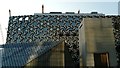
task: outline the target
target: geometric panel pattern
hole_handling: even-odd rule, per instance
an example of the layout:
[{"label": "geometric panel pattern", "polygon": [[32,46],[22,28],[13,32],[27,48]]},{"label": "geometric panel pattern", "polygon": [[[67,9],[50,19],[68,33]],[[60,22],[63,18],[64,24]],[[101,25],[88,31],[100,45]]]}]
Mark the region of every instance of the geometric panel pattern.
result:
[{"label": "geometric panel pattern", "polygon": [[113,17],[112,20],[114,22],[112,22],[114,29],[113,29],[115,40],[115,46],[117,53],[117,60],[119,68],[120,66],[120,16],[115,16],[117,17]]},{"label": "geometric panel pattern", "polygon": [[43,14],[39,15],[34,15],[18,16],[11,16],[9,19],[9,23],[7,35],[7,42],[5,43],[22,43],[31,42],[46,41],[50,40],[50,39],[54,41],[65,40],[66,40],[66,41],[69,45],[69,51],[73,53],[69,53],[71,54],[75,54],[71,57],[73,58],[77,58],[80,56],[75,53],[80,51],[78,51],[78,43],[79,45],[78,39],[79,41],[78,36],[79,36],[78,33],[78,28],[82,20],[82,16],[74,14],[67,14],[69,15],[62,14],[58,15],[60,14]]},{"label": "geometric panel pattern", "polygon": [[113,18],[116,16],[109,16],[93,15],[86,15],[88,16],[77,14],[42,14],[40,15],[32,15],[16,16],[11,16],[9,19],[9,23],[7,34],[7,38],[6,43],[20,43],[33,42],[46,41],[50,40],[54,41],[65,40],[67,43],[69,50],[70,53],[72,58],[73,58],[73,61],[78,62],[79,62],[79,50],[78,46],[79,42],[78,43],[79,37],[78,39],[79,33],[78,33],[80,22],[81,24],[82,19],[87,17],[88,18],[98,18],[100,17],[105,18],[105,17],[109,18],[113,17]]},{"label": "geometric panel pattern", "polygon": [[10,17],[8,31],[7,39],[7,43],[19,43],[24,42],[39,41],[52,39],[55,40],[59,40],[64,39],[68,42],[71,42],[72,39],[73,42],[79,39],[77,38],[78,34],[78,28],[80,24],[80,23],[82,20],[81,16],[73,15],[29,15],[27,16],[14,16]]}]

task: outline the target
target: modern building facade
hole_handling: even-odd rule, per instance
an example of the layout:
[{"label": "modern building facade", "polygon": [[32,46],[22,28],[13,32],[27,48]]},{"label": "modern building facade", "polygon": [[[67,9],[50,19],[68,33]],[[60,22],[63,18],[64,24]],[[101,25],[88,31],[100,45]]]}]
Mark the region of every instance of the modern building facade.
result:
[{"label": "modern building facade", "polygon": [[[112,29],[114,29],[115,27],[113,26],[117,23],[115,22],[119,23],[119,21],[118,21],[120,17],[118,16],[106,16],[103,14],[101,14],[94,12],[86,14],[82,13],[78,14],[71,12],[62,13],[60,12],[49,12],[51,13],[47,13],[39,14],[41,13],[36,13],[33,15],[15,16],[10,16],[9,19],[8,29],[7,34],[7,38],[6,42],[7,44],[18,43],[29,43],[33,42],[48,41],[51,39],[51,41],[59,41],[64,40],[66,44],[65,46],[66,46],[68,51],[64,51],[70,53],[66,55],[64,59],[65,59],[65,65],[69,65],[73,66],[79,63],[79,60],[82,54],[84,55],[84,53],[80,53],[80,56],[79,54],[79,44],[81,44],[80,42],[84,41],[85,40],[80,41],[82,36],[81,35],[81,33],[79,33],[79,31],[82,26],[80,25],[83,20],[83,19],[88,18],[92,18],[94,23],[90,22],[91,23],[94,25],[94,24],[98,25],[93,27],[95,27],[100,31],[97,32],[101,34],[98,35],[102,36],[101,32],[103,32],[99,30],[106,29],[108,28],[105,26],[107,28],[100,28],[99,29],[100,25],[95,24],[97,23],[100,24],[100,21],[104,21],[103,25],[106,25],[111,27],[110,30],[110,32],[108,29],[108,33],[112,34],[110,36],[105,34],[104,36],[110,37],[110,41],[107,42],[109,42],[112,41],[111,43],[115,45],[114,47],[113,45],[110,46],[114,49],[116,47],[118,42],[113,43],[113,42],[113,38],[111,40],[111,37],[113,37],[112,32]],[[35,62],[39,59],[41,62],[41,59],[38,58],[27,64],[28,66],[32,64],[35,65],[34,62]],[[98,51],[102,52],[100,51],[102,50],[95,51],[92,47],[91,48],[87,50],[94,51],[96,52],[94,53],[98,53]],[[87,64],[87,63],[91,63],[91,62],[89,62],[83,61],[84,64],[81,63],[81,65],[86,66]],[[97,41],[103,42],[102,38],[99,38],[99,36],[96,36],[98,40]],[[113,28],[110,26],[112,25],[110,24],[106,24],[107,20],[109,21],[111,21],[108,23],[112,23],[113,27]],[[86,35],[89,39],[89,41],[93,37],[88,35],[90,34]],[[95,19],[98,18],[98,22],[94,22]],[[108,43],[106,43],[106,45],[102,47],[105,48],[106,48]],[[67,59],[69,54],[72,57],[68,57],[72,59]],[[118,33],[113,30],[114,33],[114,35],[116,35],[115,33]],[[90,43],[90,46],[93,44],[96,42],[92,42],[94,43]],[[88,64],[93,66],[94,66],[92,60],[92,63],[92,64]],[[116,30],[119,34],[119,30],[120,29]],[[92,34],[91,31],[87,30],[91,33],[90,35],[92,35]],[[67,63],[68,61],[73,62],[71,63]],[[87,28],[90,27],[85,24],[87,27],[85,28]],[[117,51],[117,53],[119,59],[119,54]],[[81,51],[80,49],[80,52],[84,52],[85,51]],[[108,53],[109,51],[109,50],[105,52]],[[120,63],[118,59],[118,64],[119,66],[119,62]],[[91,58],[89,59],[93,59],[95,58]],[[117,38],[114,39],[115,41]],[[86,58],[82,58],[85,59],[86,61]],[[105,19],[107,19],[106,20],[102,20]],[[88,24],[90,23],[88,22],[87,22]],[[98,26],[99,26],[98,29],[97,26]],[[117,47],[118,49],[119,51],[119,48]],[[118,34],[117,37],[119,36]],[[90,53],[85,53],[88,54]],[[117,28],[119,28],[118,26]],[[107,53],[106,55],[108,55]],[[90,56],[92,56],[91,54]],[[85,34],[82,34],[83,35]]]},{"label": "modern building facade", "polygon": [[49,13],[39,14],[35,13],[35,15],[31,15],[17,16],[11,16],[9,19],[9,23],[7,35],[7,39],[6,43],[20,43],[36,41],[36,42],[38,41],[42,41],[52,39],[54,41],[56,41],[65,40],[69,46],[69,52],[71,52],[72,56],[70,56],[74,59],[78,59],[77,60],[73,60],[74,62],[78,62],[79,60],[78,58],[79,56],[77,52],[79,52],[78,47],[79,41],[77,40],[79,40],[78,36],[79,36],[78,32],[78,28],[83,18],[89,16],[87,17],[98,16],[104,16],[104,14],[93,14],[95,13],[78,14],[70,12],[63,13],[59,12],[51,12]]},{"label": "modern building facade", "polygon": [[[78,28],[82,20],[82,18],[84,18],[86,16],[90,17],[95,16],[104,16],[104,14],[76,14],[72,13],[74,14],[69,14],[70,12],[63,13],[59,12],[49,12],[51,13],[38,14],[32,15],[16,16],[11,16],[9,19],[8,30],[7,34],[7,38],[6,43],[18,43],[23,42],[40,41],[50,39],[56,40],[60,41],[58,40],[64,39],[68,42],[70,43],[70,42],[78,40]],[[72,40],[72,41],[70,40],[71,38]],[[78,44],[78,42],[75,43]]]},{"label": "modern building facade", "polygon": [[104,18],[84,18],[81,24],[81,26],[79,30],[80,47],[78,48],[80,48],[81,58],[82,61],[81,62],[82,65],[80,66],[92,66],[94,67],[95,65],[95,68],[100,67],[116,67],[117,65],[117,56],[115,48],[115,39],[113,29],[112,22],[112,18],[108,18],[106,17]]}]

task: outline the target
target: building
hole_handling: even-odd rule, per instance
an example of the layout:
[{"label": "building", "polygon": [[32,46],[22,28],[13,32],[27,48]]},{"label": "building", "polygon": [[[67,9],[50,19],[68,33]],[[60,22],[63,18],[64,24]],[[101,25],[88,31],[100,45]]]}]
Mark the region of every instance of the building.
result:
[{"label": "building", "polygon": [[117,65],[117,56],[115,48],[115,38],[114,36],[112,18],[108,18],[106,17],[104,18],[84,18],[82,22],[81,21],[81,25],[79,31],[80,46],[79,49],[80,47],[81,59],[80,57],[81,61],[81,63],[82,65],[80,66],[90,66],[101,67],[99,66],[103,67],[101,66],[106,67],[116,67]]},{"label": "building", "polygon": [[[37,13],[33,15],[16,16],[11,16],[9,19],[8,29],[7,34],[7,38],[6,43],[23,43],[35,41],[34,42],[42,41],[46,41],[50,39],[54,41],[56,41],[65,40],[69,46],[69,52],[72,52],[69,54],[72,54],[73,62],[75,62],[75,63],[79,61],[78,56],[79,58],[79,56],[77,52],[79,52],[78,47],[79,42],[77,41],[79,40],[78,36],[79,36],[78,32],[78,28],[83,18],[86,16],[90,17],[95,16],[104,16],[104,14],[94,13],[79,14],[72,12],[68,12],[64,13],[60,12],[52,12],[48,13],[38,14]],[[74,60],[75,59],[77,60]]]},{"label": "building", "polygon": [[[72,12],[68,12],[64,13],[60,12],[52,12],[48,13],[44,13],[40,14],[41,13],[36,13],[33,15],[15,16],[11,16],[9,17],[9,21],[7,35],[6,43],[8,44],[19,43],[29,43],[34,42],[47,41],[51,40],[51,42],[54,41],[59,41],[64,40],[66,44],[65,45],[65,59],[64,57],[65,62],[65,66],[70,66],[68,65],[74,66],[78,66],[81,61],[83,60],[83,64],[81,63],[80,65],[86,66],[87,64],[85,60],[87,59],[85,58],[84,58],[78,58],[83,56],[80,56],[79,55],[79,44],[82,44],[78,42],[87,41],[85,40],[80,41],[82,36],[80,32],[79,34],[79,29],[80,31],[82,27],[81,24],[82,20],[84,23],[84,20],[82,19],[89,18],[94,20],[92,21],[96,20],[97,17],[98,19],[98,23],[100,24],[101,19],[103,19],[103,21],[107,22],[107,20],[110,21],[109,24],[103,23],[104,24],[109,26],[110,27],[110,32],[109,31],[107,32],[110,33],[111,35],[111,37],[109,41],[113,41],[109,43],[111,43],[115,45],[116,46],[111,45],[114,51],[115,46],[116,47],[118,51],[119,50],[117,42],[114,43],[113,40],[113,36],[116,35],[115,33],[118,33],[113,30],[114,33],[114,34],[111,33],[113,29],[115,28],[114,25],[116,24],[116,20],[118,24],[120,22],[118,21],[120,17],[118,16],[105,16],[104,14],[100,14],[96,12],[89,13],[83,14],[85,13],[80,13],[80,14]],[[34,60],[31,62],[26,65],[28,66],[32,64],[35,65],[34,62],[35,62],[40,58],[36,58],[36,60]],[[85,51],[81,51],[83,49],[80,49],[80,54],[80,55],[84,55],[84,53],[81,53]],[[99,30],[105,28],[100,28],[97,30],[101,32],[98,33],[102,33],[103,32]],[[98,41],[103,42],[101,37],[100,39],[99,37]],[[118,56],[118,59],[119,59],[119,54],[120,53],[116,52]],[[120,39],[115,38],[114,40],[120,40]],[[91,41],[90,45],[94,44],[94,42],[92,43]],[[91,64],[89,64],[90,67],[90,65],[94,66],[93,63]],[[111,24],[113,24],[113,27],[114,28],[111,27]],[[118,66],[120,62],[119,60],[118,60]],[[89,38],[89,37],[87,34],[86,36]],[[85,53],[86,56],[86,54],[90,54],[89,53]],[[95,23],[92,23],[93,26]],[[106,48],[104,45],[103,48]],[[88,27],[86,28],[90,27],[85,24]],[[97,25],[97,24],[95,25],[99,26],[101,25]],[[91,58],[89,59],[93,59],[95,58]],[[92,48],[91,46],[90,51]],[[94,51],[97,53],[99,52]],[[88,22],[87,22],[88,24],[90,23]],[[94,26],[94,27],[98,28],[95,26]],[[115,31],[119,31],[119,29],[118,30]],[[118,34],[117,38],[119,36]],[[79,63],[79,59],[80,59],[80,61]],[[89,29],[88,31],[90,32]],[[106,20],[104,20],[105,18]],[[120,27],[116,27],[118,28]],[[81,30],[83,31],[85,30]],[[81,32],[83,33],[85,32]],[[92,39],[91,37],[90,39]],[[108,44],[107,42],[106,44]],[[90,63],[89,61],[88,63]],[[54,51],[53,52],[54,54]],[[49,55],[49,52],[48,53]],[[41,59],[40,60],[41,62]]]}]

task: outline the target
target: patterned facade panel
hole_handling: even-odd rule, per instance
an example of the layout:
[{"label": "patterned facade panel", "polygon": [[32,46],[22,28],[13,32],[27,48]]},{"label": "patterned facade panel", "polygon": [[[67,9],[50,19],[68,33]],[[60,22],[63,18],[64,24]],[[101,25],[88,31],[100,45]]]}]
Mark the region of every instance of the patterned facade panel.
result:
[{"label": "patterned facade panel", "polygon": [[117,58],[118,65],[120,68],[120,16],[117,16],[112,18],[113,22],[112,24],[113,24],[114,29],[113,29],[115,40],[115,47],[117,52],[117,56],[118,60]]},{"label": "patterned facade panel", "polygon": [[[78,33],[78,28],[82,20],[82,17],[79,15],[75,15],[73,14],[69,15],[59,14],[61,15],[48,14],[44,15],[46,14],[43,14],[39,15],[35,15],[19,16],[13,16],[9,18],[9,23],[7,35],[7,39],[6,43],[21,43],[25,42],[26,44],[26,42],[39,41],[47,40],[48,41],[50,39],[54,41],[65,40],[66,40],[70,47],[68,48],[72,48],[73,47],[73,44],[75,44],[74,46],[77,46],[78,48],[78,39],[79,41],[78,36],[79,36]],[[77,51],[79,50],[77,48],[73,48]],[[73,53],[71,54],[75,54],[79,55],[77,53]],[[76,58],[75,56],[74,58]]]},{"label": "patterned facade panel", "polygon": [[[10,17],[9,21],[9,25],[7,35],[7,43],[17,43],[26,42],[39,41],[51,39],[56,40],[65,39],[63,40],[68,40],[69,36],[78,36],[78,28],[82,20],[82,17],[78,15],[52,15],[48,14],[50,15],[36,15],[20,16],[14,16]],[[77,39],[73,39],[77,41],[78,38],[79,37],[74,37],[77,38]]]},{"label": "patterned facade panel", "polygon": [[[101,17],[102,18],[106,18],[104,17],[110,18],[112,17],[113,21],[114,32],[115,38],[115,45],[118,57],[118,65],[120,65],[120,45],[119,47],[120,43],[120,27],[119,29],[120,23],[120,16],[105,16],[103,15],[101,16],[97,15],[99,16],[82,15],[82,16],[74,14],[62,14],[58,15],[52,14],[42,14],[40,15],[33,15],[17,16],[13,16],[9,18],[9,24],[7,34],[7,38],[6,43],[21,43],[25,42],[26,44],[26,42],[39,41],[47,40],[48,41],[50,39],[54,41],[65,40],[66,40],[67,44],[69,44],[69,51],[71,55],[72,53],[72,58],[79,58],[79,55],[77,54],[78,50],[78,43],[79,45],[78,39],[79,41],[78,36],[79,36],[78,32],[78,28],[83,18],[89,17],[90,18],[97,18]],[[10,60],[12,60],[11,58]],[[76,61],[75,59],[74,61]]]},{"label": "patterned facade panel", "polygon": [[33,15],[17,16],[13,16],[9,18],[9,23],[7,35],[7,42],[5,43],[21,43],[26,42],[24,43],[29,42],[42,41],[46,40],[48,41],[50,39],[54,41],[65,40],[69,46],[69,52],[73,52],[69,54],[72,54],[72,58],[79,58],[79,56],[77,52],[80,52],[78,51],[78,47],[79,41],[78,43],[79,37],[78,39],[79,34],[78,32],[79,26],[83,18],[89,17],[90,18],[96,18],[103,17],[101,18],[109,17],[111,16],[89,16],[88,14],[88,16],[76,14],[57,14],[59,15],[55,14],[43,14],[39,15]]}]

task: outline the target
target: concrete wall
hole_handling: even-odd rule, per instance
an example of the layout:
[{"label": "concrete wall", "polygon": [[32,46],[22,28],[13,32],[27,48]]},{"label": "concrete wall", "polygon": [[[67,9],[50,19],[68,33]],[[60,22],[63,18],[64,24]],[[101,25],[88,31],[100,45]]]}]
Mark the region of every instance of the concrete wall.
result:
[{"label": "concrete wall", "polygon": [[84,18],[81,24],[81,28],[79,28],[79,35],[80,33],[79,37],[80,41],[79,39],[80,45],[79,43],[80,47],[80,53],[82,58],[81,59],[82,66],[94,66],[94,58],[93,54],[96,53],[101,53],[108,52],[109,54],[110,67],[111,66],[115,66],[117,65],[116,58],[115,44],[114,41],[115,40],[114,37],[112,23],[112,19],[110,18]]}]

